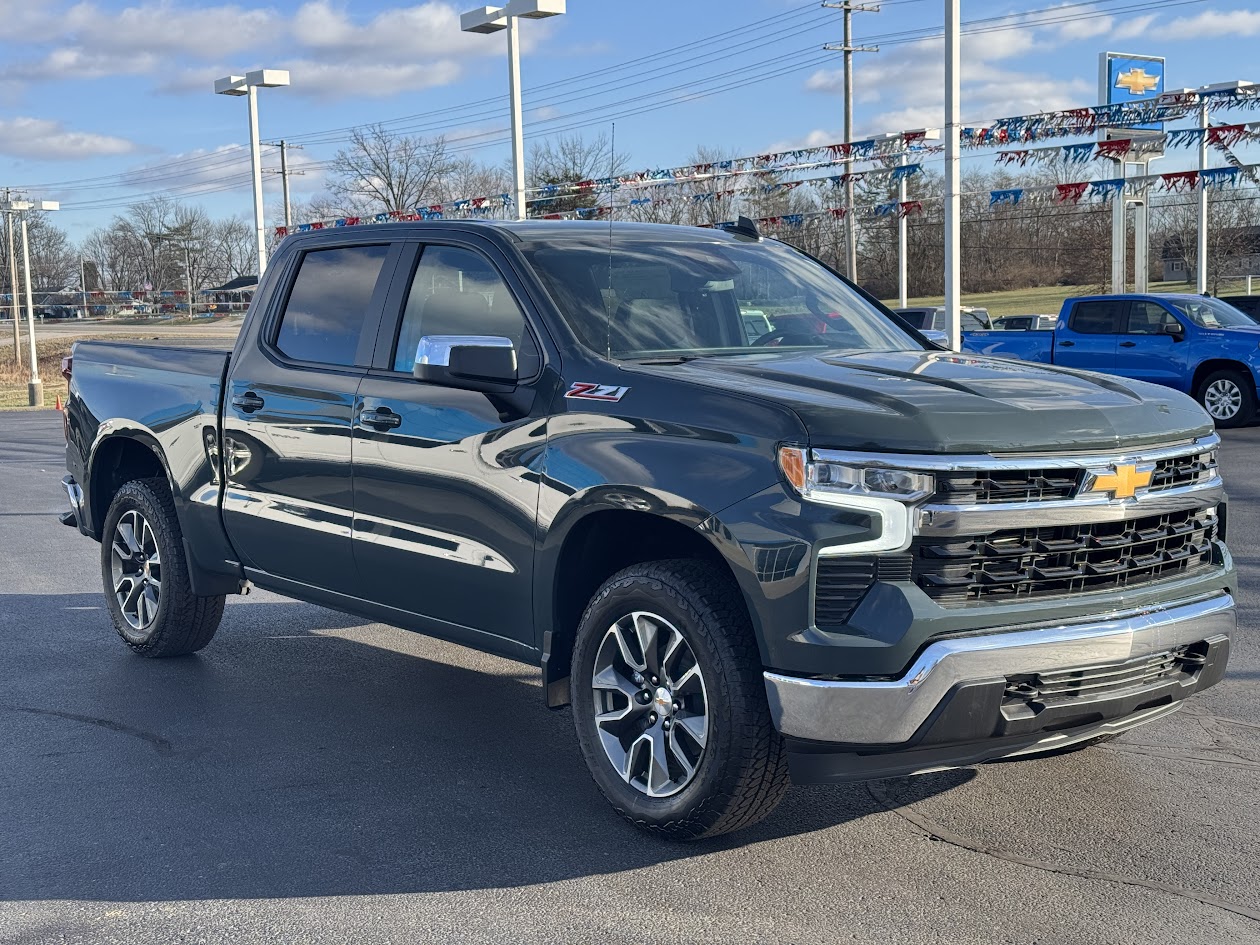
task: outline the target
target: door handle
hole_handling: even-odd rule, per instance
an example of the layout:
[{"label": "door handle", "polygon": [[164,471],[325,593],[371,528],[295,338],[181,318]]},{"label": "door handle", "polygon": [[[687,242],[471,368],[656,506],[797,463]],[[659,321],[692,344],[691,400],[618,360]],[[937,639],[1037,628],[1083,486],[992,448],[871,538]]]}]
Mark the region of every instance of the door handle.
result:
[{"label": "door handle", "polygon": [[1119,346],[1128,348],[1135,347],[1137,343],[1132,341],[1124,341],[1126,342],[1121,342]]},{"label": "door handle", "polygon": [[265,403],[263,399],[250,390],[245,393],[231,398],[231,405],[246,413],[250,413],[263,407]]},{"label": "door handle", "polygon": [[359,415],[359,421],[361,425],[368,426],[381,430],[400,427],[402,420],[401,416],[386,407],[382,406],[374,410],[362,410]]},{"label": "door handle", "polygon": [[1076,344],[1071,341],[1062,341],[1057,343],[1061,347],[1072,347]]}]

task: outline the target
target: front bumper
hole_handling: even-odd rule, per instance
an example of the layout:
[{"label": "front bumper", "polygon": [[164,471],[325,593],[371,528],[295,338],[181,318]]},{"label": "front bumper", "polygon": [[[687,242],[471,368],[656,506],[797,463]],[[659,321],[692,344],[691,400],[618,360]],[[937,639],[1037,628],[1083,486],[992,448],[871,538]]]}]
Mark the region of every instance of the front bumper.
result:
[{"label": "front bumper", "polygon": [[[1236,623],[1234,598],[1226,592],[1205,598],[1119,614],[1086,622],[956,636],[930,643],[900,678],[888,680],[836,680],[807,678],[771,672],[764,673],[772,718],[793,751],[793,774],[801,780],[838,780],[935,769],[1060,746],[1137,725],[1173,710],[1181,699],[1218,681],[1224,674],[1230,635]],[[1176,672],[1146,673],[1164,653]],[[1054,688],[1054,696],[1038,702],[1037,685]]]}]

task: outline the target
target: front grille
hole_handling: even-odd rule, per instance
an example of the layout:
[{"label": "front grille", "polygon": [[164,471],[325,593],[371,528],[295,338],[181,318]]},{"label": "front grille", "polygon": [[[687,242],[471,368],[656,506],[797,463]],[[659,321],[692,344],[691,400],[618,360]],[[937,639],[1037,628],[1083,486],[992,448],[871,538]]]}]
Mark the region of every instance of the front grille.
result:
[{"label": "front grille", "polygon": [[1012,502],[1029,502],[1072,499],[1081,479],[1082,471],[1078,469],[1030,469],[1016,470],[953,471],[937,474],[936,491],[930,502],[951,505],[967,505]]},{"label": "front grille", "polygon": [[818,560],[815,589],[815,625],[822,629],[835,628],[846,624],[863,597],[876,581],[907,581],[911,580],[912,560],[908,554],[874,556],[824,557]]},{"label": "front grille", "polygon": [[1066,670],[1007,676],[1002,708],[1008,719],[1084,700],[1092,701],[1157,687],[1171,681],[1180,681],[1195,675],[1206,663],[1206,643],[1197,643],[1117,664]]},{"label": "front grille", "polygon": [[1154,492],[1195,485],[1200,482],[1215,478],[1218,474],[1215,448],[1192,455],[1160,460],[1156,464],[1149,491]]},{"label": "front grille", "polygon": [[919,537],[912,542],[913,580],[934,600],[946,606],[1068,594],[1077,592],[1135,587],[1187,574],[1210,566],[1218,524],[1215,509],[1179,511],[1122,522],[1007,529],[987,535],[946,539]]},{"label": "front grille", "polygon": [[[929,501],[933,504],[958,505],[977,505],[1070,500],[1076,496],[1086,463],[1082,467],[1070,468],[989,469],[936,472],[936,491]],[[1211,447],[1189,455],[1157,460],[1148,491],[1155,492],[1194,485],[1217,477],[1216,449]],[[1096,466],[1108,465],[1100,460]]]}]

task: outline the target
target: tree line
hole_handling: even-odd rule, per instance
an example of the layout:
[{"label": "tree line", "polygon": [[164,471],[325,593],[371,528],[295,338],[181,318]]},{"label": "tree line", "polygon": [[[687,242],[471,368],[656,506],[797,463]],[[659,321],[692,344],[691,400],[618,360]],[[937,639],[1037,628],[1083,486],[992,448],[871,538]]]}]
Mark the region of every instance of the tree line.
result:
[{"label": "tree line", "polygon": [[[790,181],[775,173],[692,181],[650,190],[576,191],[563,185],[626,173],[630,161],[602,134],[592,137],[560,136],[535,145],[529,154],[527,184],[531,191],[558,184],[553,195],[531,198],[531,216],[587,210],[625,220],[708,226],[743,215],[756,219],[803,215],[800,224],[774,226],[772,233],[843,271],[847,230],[843,221],[822,211],[841,206],[841,190],[830,186],[776,186]],[[32,269],[39,287],[113,291],[206,289],[256,272],[254,233],[246,217],[213,218],[202,208],[170,196],[137,202],[75,246],[45,213],[28,215]],[[1030,201],[990,206],[990,190],[1044,187],[1086,176],[1079,168],[977,169],[963,175],[962,288],[967,293],[1063,284],[1105,288],[1110,275],[1111,207],[1103,204]],[[392,135],[380,125],[359,129],[327,166],[325,192],[295,208],[295,222],[398,211],[511,191],[511,166],[482,163],[438,137]],[[941,175],[925,170],[908,179],[908,198],[923,209],[908,217],[908,284],[912,297],[943,292],[943,189]],[[1208,287],[1218,288],[1246,257],[1260,250],[1260,200],[1254,187],[1211,192]],[[1150,253],[1153,280],[1160,278],[1164,251],[1179,255],[1190,272],[1197,263],[1195,194],[1151,194]],[[895,297],[897,290],[897,217],[893,216],[858,221],[858,282],[881,298]],[[859,186],[858,205],[867,207],[897,199],[892,185]],[[716,164],[735,155],[705,145],[694,150],[688,163]],[[0,282],[9,285],[8,255],[0,251]]]}]

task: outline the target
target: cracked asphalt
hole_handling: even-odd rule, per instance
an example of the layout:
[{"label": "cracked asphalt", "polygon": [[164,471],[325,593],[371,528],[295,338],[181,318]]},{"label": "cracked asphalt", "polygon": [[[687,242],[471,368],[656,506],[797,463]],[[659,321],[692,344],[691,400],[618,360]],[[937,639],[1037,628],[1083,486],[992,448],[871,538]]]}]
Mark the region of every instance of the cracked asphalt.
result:
[{"label": "cracked asphalt", "polygon": [[1260,619],[1260,428],[1224,432],[1231,544],[1242,574],[1240,626],[1226,680],[1171,717],[1104,746],[1061,757],[841,787],[794,788],[776,814],[752,830],[701,845],[671,846],[641,835],[615,817],[583,769],[568,713],[545,710],[535,669],[264,593],[231,599],[216,640],[197,657],[156,662],[131,656],[113,633],[101,599],[97,545],[55,522],[64,504],[60,416],[48,411],[0,415],[0,943],[413,943],[417,942],[786,943],[1260,943],[1260,652],[1255,641]]}]

